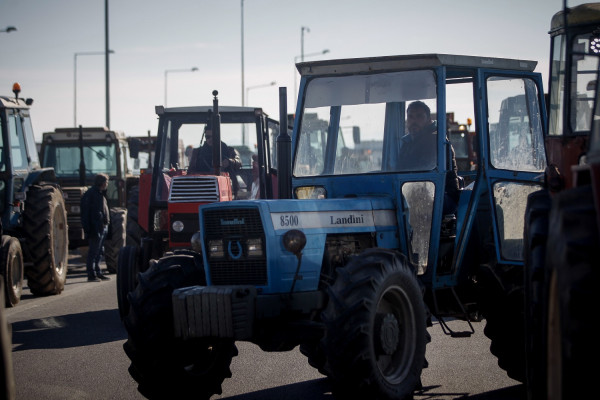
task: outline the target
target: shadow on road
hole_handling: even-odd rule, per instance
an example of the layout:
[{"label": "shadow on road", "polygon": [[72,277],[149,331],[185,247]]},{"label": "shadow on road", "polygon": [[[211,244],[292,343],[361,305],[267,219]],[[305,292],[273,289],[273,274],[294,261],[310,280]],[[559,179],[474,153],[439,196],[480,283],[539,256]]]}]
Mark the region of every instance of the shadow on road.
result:
[{"label": "shadow on road", "polygon": [[231,400],[279,400],[283,399],[292,400],[297,399],[326,400],[333,400],[334,398],[331,393],[331,385],[326,378],[321,378],[282,386],[268,389],[261,390],[250,393],[228,397],[221,397]]},{"label": "shadow on road", "polygon": [[421,390],[415,392],[414,396],[414,400],[445,399],[476,400],[526,400],[526,395],[524,385],[517,385],[508,387],[488,392],[470,395],[469,393],[450,392],[441,392],[442,386],[426,386]]},{"label": "shadow on road", "polygon": [[117,309],[88,312],[18,322],[12,323],[12,341],[15,346],[12,351],[18,351],[34,349],[56,349],[78,347],[123,340],[127,337],[126,331],[122,326]]},{"label": "shadow on road", "polygon": [[[297,399],[300,400],[308,399],[315,400],[333,400],[331,385],[327,378],[322,378],[258,391],[250,393],[228,397],[222,397],[223,399],[234,400],[278,400],[282,399],[293,400]],[[440,392],[441,386],[428,386],[414,393],[414,400],[445,399],[476,400],[524,400],[526,396],[523,384],[483,393],[472,395],[468,393],[456,393]]]}]

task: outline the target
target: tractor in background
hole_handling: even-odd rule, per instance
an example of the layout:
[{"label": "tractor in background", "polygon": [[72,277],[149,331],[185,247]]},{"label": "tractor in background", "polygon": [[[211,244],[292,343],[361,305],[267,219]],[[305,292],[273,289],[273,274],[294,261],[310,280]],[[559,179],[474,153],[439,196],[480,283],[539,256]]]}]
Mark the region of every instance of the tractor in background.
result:
[{"label": "tractor in background", "polygon": [[[273,138],[277,137],[279,123],[271,118],[260,108],[227,106],[219,107],[216,90],[212,106],[201,106],[166,108],[157,105],[156,110],[159,120],[153,167],[142,171],[136,196],[130,196],[131,202],[128,207],[128,214],[137,216],[137,220],[128,222],[128,237],[132,238],[119,254],[117,281],[117,291],[120,316],[124,317],[129,309],[127,294],[134,290],[138,281],[138,273],[145,270],[166,253],[179,249],[189,249],[192,235],[198,231],[198,206],[202,204],[252,198],[274,198],[277,194],[276,177],[276,158],[272,152]],[[213,131],[214,143],[224,142],[238,151],[243,164],[233,177],[228,172],[221,172],[220,164],[214,165],[212,174],[187,172],[192,150],[204,142],[204,129],[206,125],[217,126],[221,128]],[[237,194],[233,191],[233,180],[237,180]],[[185,153],[181,152],[182,143],[188,144]],[[221,156],[213,153],[213,160],[220,160]],[[215,151],[220,150],[219,146],[214,146]]]},{"label": "tractor in background", "polygon": [[551,20],[550,37],[549,127],[545,142],[549,165],[545,172],[545,188],[529,195],[525,217],[525,262],[527,385],[528,400],[556,400],[594,397],[595,392],[591,383],[595,378],[595,369],[589,367],[589,360],[600,356],[596,342],[593,318],[596,301],[595,291],[599,282],[600,236],[600,107],[598,85],[600,66],[600,3],[590,3],[568,8],[565,1],[563,9],[555,14]]},{"label": "tractor in background", "polygon": [[[106,173],[109,177],[109,184],[106,195],[110,213],[109,233],[104,244],[104,258],[109,272],[116,273],[117,267],[118,252],[125,245],[128,225],[127,208],[131,190],[138,185],[140,168],[148,165],[155,138],[145,137],[126,138],[122,132],[102,127],[83,127],[74,128],[58,128],[51,132],[44,132],[40,152],[42,166],[53,168],[64,193],[67,210],[67,216],[69,228],[69,244],[71,249],[80,249],[84,263],[87,252],[87,240],[84,235],[80,213],[80,204],[82,196],[93,183],[94,176],[98,173]],[[130,148],[134,148],[135,157],[131,157]]]},{"label": "tractor in background", "polygon": [[34,100],[19,98],[20,85],[16,82],[13,87],[14,97],[0,96],[0,206],[1,224],[0,275],[4,283],[4,299],[6,306],[14,306],[19,302],[22,293],[24,276],[32,295],[48,295],[59,294],[63,291],[66,281],[68,265],[68,244],[67,219],[63,195],[53,168],[41,168],[31,121],[30,108]]}]

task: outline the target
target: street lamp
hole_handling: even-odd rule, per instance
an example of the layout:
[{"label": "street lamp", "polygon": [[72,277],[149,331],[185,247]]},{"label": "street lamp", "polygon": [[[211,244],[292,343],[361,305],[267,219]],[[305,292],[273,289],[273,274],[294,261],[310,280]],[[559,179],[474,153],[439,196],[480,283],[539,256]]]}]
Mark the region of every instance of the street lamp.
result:
[{"label": "street lamp", "polygon": [[[76,112],[77,114],[77,58],[78,56],[89,55],[103,55],[106,53],[103,51],[98,51],[96,52],[78,52],[74,53],[74,126],[77,127]],[[109,49],[109,53],[114,53],[114,51]]]},{"label": "street lamp", "polygon": [[300,55],[295,57],[294,60],[294,103],[296,106],[297,100],[296,101],[297,94],[297,75],[296,62],[297,64],[299,58],[303,61],[304,61],[304,57],[309,57],[321,55],[329,53],[330,49],[325,49],[320,52],[310,53],[305,55],[303,54]]},{"label": "street lamp", "polygon": [[252,86],[250,86],[245,89],[246,91],[246,101],[247,105],[249,103],[248,98],[249,100],[249,91],[252,89],[267,87],[276,85],[276,81],[272,81],[272,82],[264,84]]},{"label": "street lamp", "polygon": [[[273,81],[269,83],[252,86],[246,87],[245,90],[245,101],[247,105],[249,103],[248,98],[249,100],[249,91],[253,89],[267,87],[276,85],[276,81]],[[245,124],[242,124],[242,145],[245,146],[246,144],[246,135]]]},{"label": "street lamp", "polygon": [[9,26],[4,29],[0,29],[0,32],[4,32],[9,33],[13,31],[17,31],[16,27],[12,26]]},{"label": "street lamp", "polygon": [[198,71],[198,67],[191,67],[193,68],[183,69],[177,69],[165,70],[164,75],[164,106],[167,107],[167,91],[168,73],[175,72],[193,72]]}]

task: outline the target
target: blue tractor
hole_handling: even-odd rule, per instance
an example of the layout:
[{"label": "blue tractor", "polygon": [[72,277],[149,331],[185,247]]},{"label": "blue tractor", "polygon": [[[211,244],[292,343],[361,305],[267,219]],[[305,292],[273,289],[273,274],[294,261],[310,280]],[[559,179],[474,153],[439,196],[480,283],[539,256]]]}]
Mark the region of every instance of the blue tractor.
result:
[{"label": "blue tractor", "polygon": [[[541,187],[541,176],[546,164],[543,142],[546,118],[541,78],[534,61],[439,54],[429,54],[308,62],[296,65],[302,77],[292,137],[283,129],[277,140],[278,198],[215,203],[199,206],[199,232],[192,237],[192,249],[165,254],[140,275],[138,287],[129,295],[130,311],[124,322],[129,336],[124,348],[132,362],[129,370],[141,393],[150,398],[173,397],[207,398],[221,392],[222,381],[231,375],[230,362],[237,353],[235,341],[250,341],[266,351],[288,351],[298,346],[311,365],[330,378],[336,397],[396,399],[409,398],[420,385],[420,375],[426,363],[427,328],[435,317],[446,334],[465,338],[475,331],[472,319],[486,318],[485,334],[491,339],[491,350],[511,378],[525,380],[523,303],[523,218],[527,196]],[[474,119],[474,130],[465,131],[474,147],[470,160],[456,169],[446,116],[450,112]],[[413,104],[428,110],[425,130],[415,137]],[[280,89],[281,126],[286,126],[285,88]],[[411,140],[423,145],[411,150]],[[453,195],[449,182],[458,184]]]},{"label": "blue tractor", "polygon": [[0,96],[0,207],[1,225],[0,274],[5,286],[5,305],[14,307],[19,301],[22,293],[24,276],[33,295],[45,295],[60,294],[64,288],[67,275],[68,251],[67,222],[63,195],[52,168],[40,168],[40,164],[30,117],[30,106],[34,100],[19,98],[20,87],[16,82],[13,87],[14,97]]}]

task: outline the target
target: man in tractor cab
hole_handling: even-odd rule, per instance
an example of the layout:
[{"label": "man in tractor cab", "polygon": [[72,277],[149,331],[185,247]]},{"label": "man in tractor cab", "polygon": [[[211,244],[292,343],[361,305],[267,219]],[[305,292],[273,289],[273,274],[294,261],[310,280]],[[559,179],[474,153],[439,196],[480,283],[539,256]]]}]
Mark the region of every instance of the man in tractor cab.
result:
[{"label": "man in tractor cab", "polygon": [[[213,173],[213,135],[212,128],[208,122],[204,129],[203,136],[205,140],[203,146],[193,149],[188,170],[188,174],[195,173]],[[242,164],[239,154],[233,147],[230,147],[221,140],[222,171],[229,173],[232,183],[232,187],[234,198],[237,193],[239,186],[236,175],[236,171],[240,169]]]},{"label": "man in tractor cab", "polygon": [[[431,112],[429,106],[421,101],[413,101],[407,108],[406,124],[408,133],[401,138],[401,145],[399,158],[402,169],[411,170],[416,170],[433,169],[436,164],[437,132],[437,123],[431,119]],[[443,213],[445,215],[454,214],[457,207],[460,187],[455,156],[455,152],[451,144],[448,147],[448,160],[452,163],[446,175],[445,194]]]}]

